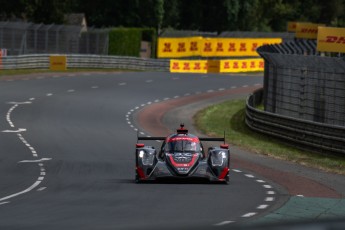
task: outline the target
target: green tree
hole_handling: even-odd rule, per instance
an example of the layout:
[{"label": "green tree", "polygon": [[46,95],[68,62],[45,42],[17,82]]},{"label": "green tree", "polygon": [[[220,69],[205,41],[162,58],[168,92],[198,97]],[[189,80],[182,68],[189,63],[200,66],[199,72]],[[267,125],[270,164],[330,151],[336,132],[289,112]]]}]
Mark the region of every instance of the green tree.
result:
[{"label": "green tree", "polygon": [[162,22],[162,28],[176,28],[180,27],[180,9],[179,11],[180,5],[180,1],[172,0],[164,0],[163,3],[164,12]]},{"label": "green tree", "polygon": [[21,0],[0,0],[0,20],[7,20],[13,18],[22,18],[23,16],[24,9],[24,5]]},{"label": "green tree", "polygon": [[70,12],[71,1],[67,0],[48,0],[50,1],[44,0],[21,0],[22,4],[24,5],[25,17],[26,17],[31,21],[37,23],[51,24],[52,23],[58,24],[62,24],[64,19],[64,14]]}]

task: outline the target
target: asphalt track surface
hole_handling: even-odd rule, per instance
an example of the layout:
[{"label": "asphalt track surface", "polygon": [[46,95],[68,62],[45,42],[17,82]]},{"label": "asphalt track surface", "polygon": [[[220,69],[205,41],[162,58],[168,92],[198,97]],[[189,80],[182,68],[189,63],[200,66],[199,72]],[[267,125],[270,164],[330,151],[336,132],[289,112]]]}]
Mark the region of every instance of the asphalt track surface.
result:
[{"label": "asphalt track surface", "polygon": [[238,93],[230,97],[245,96],[253,88],[259,87],[262,83],[262,76],[201,75],[193,74],[146,73],[78,73],[65,76],[55,75],[48,77],[43,75],[11,81],[0,80],[0,229],[123,229],[199,227],[208,228],[241,223],[264,215],[280,206],[286,199],[286,191],[278,185],[235,166],[231,168],[231,181],[229,185],[197,183],[162,183],[134,184],[134,150],[138,128],[141,135],[149,135],[136,120],[136,114],[146,107],[164,102],[168,103],[180,98],[196,97],[223,91],[240,89],[242,93]]}]

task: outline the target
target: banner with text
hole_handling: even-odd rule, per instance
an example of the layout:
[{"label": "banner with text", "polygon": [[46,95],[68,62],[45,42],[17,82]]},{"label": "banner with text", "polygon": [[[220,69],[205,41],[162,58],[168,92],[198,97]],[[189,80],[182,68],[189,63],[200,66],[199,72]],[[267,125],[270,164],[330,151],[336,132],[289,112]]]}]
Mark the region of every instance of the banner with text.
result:
[{"label": "banner with text", "polygon": [[245,72],[249,72],[264,71],[264,60],[261,58],[254,58],[252,59],[238,59],[216,60],[173,60],[173,58],[170,62],[170,72],[181,73],[230,73]]},{"label": "banner with text", "polygon": [[246,72],[255,72],[264,71],[264,59],[260,58],[256,58],[254,59],[243,59],[225,60],[221,60],[220,63],[220,72],[223,73],[227,73]]},{"label": "banner with text", "polygon": [[330,52],[345,53],[345,28],[325,27],[320,27],[318,28],[317,47],[317,51],[324,52]]},{"label": "banner with text", "polygon": [[320,26],[324,26],[324,24],[306,23],[299,23],[299,21],[296,25],[296,32],[295,36],[296,38],[309,39],[317,39],[318,31],[318,27]]},{"label": "banner with text", "polygon": [[256,57],[259,56],[256,50],[260,46],[268,44],[278,44],[282,42],[282,38],[213,38],[191,37],[186,38],[158,38],[158,49],[157,58],[174,58],[195,56],[210,57],[223,57],[246,56],[252,56]]},{"label": "banner with text", "polygon": [[287,25],[287,32],[296,32],[296,28],[297,22],[293,21],[295,22],[288,22]]}]

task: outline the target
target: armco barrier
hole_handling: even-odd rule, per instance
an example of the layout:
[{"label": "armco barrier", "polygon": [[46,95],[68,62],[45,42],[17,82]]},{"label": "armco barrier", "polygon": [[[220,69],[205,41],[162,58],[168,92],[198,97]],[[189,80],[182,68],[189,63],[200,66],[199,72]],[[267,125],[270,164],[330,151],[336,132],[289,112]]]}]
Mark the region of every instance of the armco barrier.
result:
[{"label": "armco barrier", "polygon": [[249,96],[246,103],[246,114],[245,123],[253,130],[283,139],[295,147],[306,150],[323,153],[341,154],[345,154],[345,127],[325,124],[288,117],[256,109],[254,108],[262,102],[264,89],[259,89]]},{"label": "armco barrier", "polygon": [[[116,56],[100,55],[78,55],[70,54],[66,55],[67,59],[67,68],[110,68],[119,69],[142,70],[150,70],[165,71],[169,71],[169,60],[149,59],[140,58],[132,57]],[[50,65],[50,54],[37,54],[35,55],[28,55],[10,56],[2,57],[2,61],[0,64],[0,69],[49,69]]]}]

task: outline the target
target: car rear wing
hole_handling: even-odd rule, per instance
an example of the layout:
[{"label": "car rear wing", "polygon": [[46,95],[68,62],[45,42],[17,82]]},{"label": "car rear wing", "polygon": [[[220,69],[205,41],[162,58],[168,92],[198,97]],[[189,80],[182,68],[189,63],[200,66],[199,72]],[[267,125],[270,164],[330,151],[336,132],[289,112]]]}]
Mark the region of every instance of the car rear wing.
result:
[{"label": "car rear wing", "polygon": [[139,136],[138,135],[137,140],[163,140],[163,141],[167,138],[165,137],[149,137]]},{"label": "car rear wing", "polygon": [[[214,138],[202,137],[198,139],[201,141],[220,141],[225,142],[225,138],[224,137]],[[167,138],[165,137],[150,137],[138,136],[137,139],[140,140],[163,140],[163,141]]]}]

